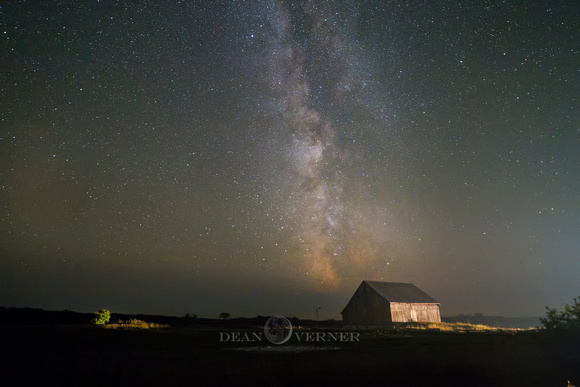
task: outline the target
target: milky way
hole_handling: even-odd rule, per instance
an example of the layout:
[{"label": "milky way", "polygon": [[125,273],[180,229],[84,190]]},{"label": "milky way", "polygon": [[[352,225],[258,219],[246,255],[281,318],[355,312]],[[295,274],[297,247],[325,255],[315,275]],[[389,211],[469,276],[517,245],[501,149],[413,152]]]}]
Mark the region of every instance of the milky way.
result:
[{"label": "milky way", "polygon": [[336,129],[336,110],[341,108],[337,96],[343,96],[363,81],[354,78],[347,70],[348,65],[356,62],[357,58],[349,55],[342,49],[345,38],[337,26],[345,15],[333,12],[328,6],[311,3],[302,8],[292,9],[281,3],[274,7],[273,12],[277,32],[267,46],[272,56],[268,59],[272,86],[280,92],[279,103],[282,118],[280,124],[290,129],[286,151],[290,166],[282,183],[285,199],[286,216],[293,222],[292,230],[293,242],[304,257],[303,273],[311,276],[324,284],[336,286],[344,273],[339,272],[340,267],[353,262],[353,252],[360,252],[359,263],[369,263],[375,257],[370,251],[360,250],[360,242],[370,243],[364,230],[356,230],[354,217],[360,217],[355,206],[357,190],[347,189],[348,185],[357,184],[358,179],[345,173],[349,156]]}]

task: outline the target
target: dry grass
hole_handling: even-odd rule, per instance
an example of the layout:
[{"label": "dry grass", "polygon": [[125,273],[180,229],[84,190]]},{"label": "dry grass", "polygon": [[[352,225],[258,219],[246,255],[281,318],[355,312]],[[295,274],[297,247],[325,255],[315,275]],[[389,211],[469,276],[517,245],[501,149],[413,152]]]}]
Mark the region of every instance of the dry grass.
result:
[{"label": "dry grass", "polygon": [[524,331],[529,329],[511,328],[493,327],[481,324],[458,323],[460,322],[452,323],[447,323],[443,322],[439,323],[433,322],[431,323],[414,323],[406,325],[405,328],[411,330],[435,330],[445,332],[509,332]]},{"label": "dry grass", "polygon": [[106,324],[103,328],[110,329],[152,329],[167,328],[168,325],[159,324],[155,323],[149,323],[141,320],[135,319],[130,319],[132,320],[124,321],[120,320],[116,323],[110,324]]},{"label": "dry grass", "polygon": [[515,334],[516,332],[534,330],[535,328],[526,329],[516,328],[509,328],[493,327],[481,324],[455,323],[448,323],[442,322],[440,323],[432,322],[430,323],[397,323],[393,326],[389,327],[376,327],[372,335],[374,337],[396,336],[409,337],[414,332],[438,332],[461,333],[503,333],[501,332]]}]

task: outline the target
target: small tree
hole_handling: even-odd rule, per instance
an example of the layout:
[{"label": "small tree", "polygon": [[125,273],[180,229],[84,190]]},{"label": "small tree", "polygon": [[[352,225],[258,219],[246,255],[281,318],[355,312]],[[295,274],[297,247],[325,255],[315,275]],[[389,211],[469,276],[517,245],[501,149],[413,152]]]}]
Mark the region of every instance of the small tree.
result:
[{"label": "small tree", "polygon": [[225,312],[223,312],[219,314],[219,319],[225,320],[229,318],[230,316],[230,314]]},{"label": "small tree", "polygon": [[571,307],[569,304],[565,304],[564,310],[560,312],[555,309],[546,307],[547,312],[545,318],[540,318],[541,324],[547,329],[563,329],[580,328],[580,297],[578,298],[574,298],[574,303]]},{"label": "small tree", "polygon": [[92,320],[93,324],[98,325],[104,325],[109,322],[110,316],[110,311],[106,309],[101,309],[97,312],[95,312],[96,317]]}]

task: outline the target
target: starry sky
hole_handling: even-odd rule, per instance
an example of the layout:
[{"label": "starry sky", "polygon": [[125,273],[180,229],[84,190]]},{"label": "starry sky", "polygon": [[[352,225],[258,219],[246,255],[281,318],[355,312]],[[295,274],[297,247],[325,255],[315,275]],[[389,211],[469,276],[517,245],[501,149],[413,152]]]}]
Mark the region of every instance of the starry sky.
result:
[{"label": "starry sky", "polygon": [[104,307],[116,312],[212,316],[228,311],[232,316],[280,315],[314,318],[318,306],[321,318],[336,318],[363,279],[414,283],[441,302],[442,314],[473,313],[513,316],[543,315],[545,306],[559,307],[580,294],[580,124],[578,100],[580,59],[580,3],[567,1],[299,1],[273,0],[223,1],[10,1],[0,6],[0,305],[90,312]]}]

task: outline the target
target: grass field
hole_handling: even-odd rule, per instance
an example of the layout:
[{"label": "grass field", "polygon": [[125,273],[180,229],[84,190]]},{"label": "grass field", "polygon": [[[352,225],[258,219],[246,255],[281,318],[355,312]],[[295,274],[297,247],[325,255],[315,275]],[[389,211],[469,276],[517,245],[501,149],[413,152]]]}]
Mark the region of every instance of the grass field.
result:
[{"label": "grass field", "polygon": [[179,328],[122,330],[82,326],[0,326],[0,333],[0,385],[60,385],[104,386],[257,385],[281,386],[307,385],[462,386],[567,386],[568,379],[573,385],[580,385],[580,335],[567,332],[506,331],[437,331],[430,329],[371,330],[358,332],[360,341],[346,342],[300,342],[294,337],[285,344],[274,345],[265,340],[261,342],[220,342],[220,332],[259,333],[260,328],[242,330],[187,327]]}]

